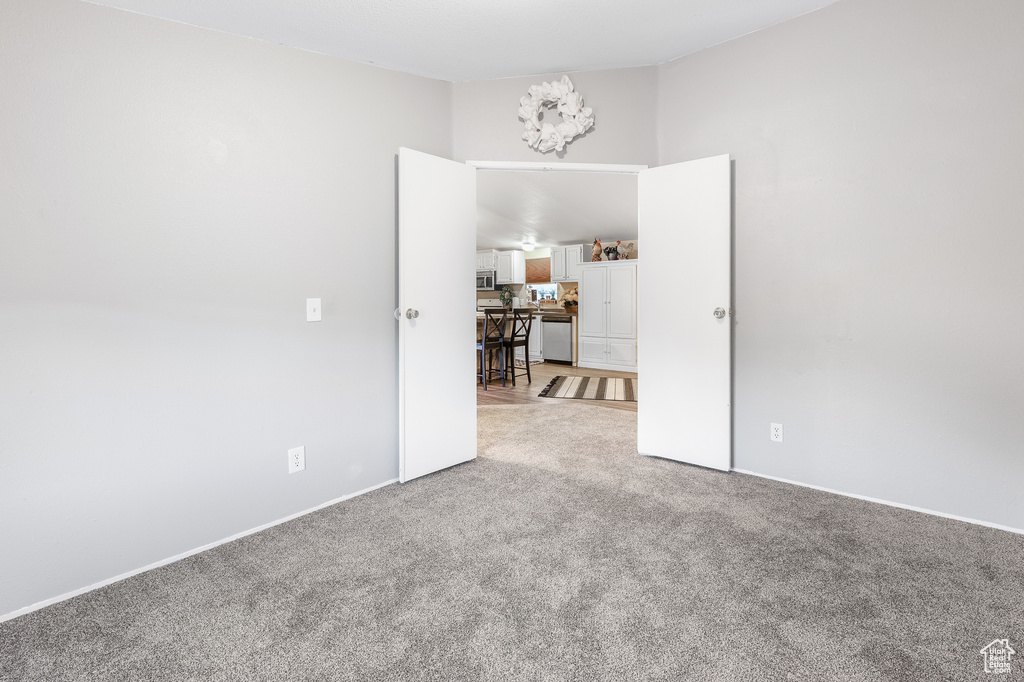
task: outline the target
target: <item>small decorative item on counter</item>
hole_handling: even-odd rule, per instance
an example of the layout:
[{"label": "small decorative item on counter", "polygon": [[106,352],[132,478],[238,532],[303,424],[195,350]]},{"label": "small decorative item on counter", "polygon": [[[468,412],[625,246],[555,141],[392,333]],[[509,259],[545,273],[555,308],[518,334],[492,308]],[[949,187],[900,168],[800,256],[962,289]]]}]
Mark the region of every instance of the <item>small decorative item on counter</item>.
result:
[{"label": "small decorative item on counter", "polygon": [[595,241],[593,245],[592,256],[592,262],[599,262],[603,259],[601,258],[602,250],[600,238],[595,238]]},{"label": "small decorative item on counter", "polygon": [[623,260],[628,260],[628,248],[622,244],[621,240],[617,241],[617,245],[616,247],[618,255],[618,259]]},{"label": "small decorative item on counter", "polygon": [[511,308],[512,304],[513,294],[511,287],[508,285],[504,285],[499,295],[499,298],[503,307],[507,308]]}]

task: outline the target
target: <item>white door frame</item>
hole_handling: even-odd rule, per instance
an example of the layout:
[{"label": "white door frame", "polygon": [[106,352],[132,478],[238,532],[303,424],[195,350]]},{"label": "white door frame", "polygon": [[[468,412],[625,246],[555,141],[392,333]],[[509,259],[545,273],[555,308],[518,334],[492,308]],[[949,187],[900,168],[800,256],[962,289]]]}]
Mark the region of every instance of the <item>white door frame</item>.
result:
[{"label": "white door frame", "polygon": [[637,176],[640,172],[650,167],[646,165],[583,163],[556,163],[534,162],[492,161],[471,160],[464,163],[481,171],[566,172],[620,174]]},{"label": "white door frame", "polygon": [[481,170],[516,171],[586,172],[605,173],[637,174],[641,171],[648,169],[648,165],[609,164],[591,163],[554,163],[532,162],[490,161],[471,160],[464,163]]},{"label": "white door frame", "polygon": [[[640,172],[649,169],[646,165],[584,163],[556,163],[534,162],[493,161],[471,160],[465,162],[479,171],[519,171],[534,172],[539,171],[548,172],[617,173],[638,176]],[[728,322],[732,322],[732,300],[728,302],[729,313]],[[732,408],[730,404],[729,430],[732,431]],[[730,375],[731,371],[733,347],[730,340]],[[727,470],[731,470],[731,442],[732,436],[730,432],[730,464]],[[732,377],[730,377],[729,394],[732,392]],[[736,275],[733,271],[729,273],[730,280]],[[730,181],[730,193],[732,191]]]}]

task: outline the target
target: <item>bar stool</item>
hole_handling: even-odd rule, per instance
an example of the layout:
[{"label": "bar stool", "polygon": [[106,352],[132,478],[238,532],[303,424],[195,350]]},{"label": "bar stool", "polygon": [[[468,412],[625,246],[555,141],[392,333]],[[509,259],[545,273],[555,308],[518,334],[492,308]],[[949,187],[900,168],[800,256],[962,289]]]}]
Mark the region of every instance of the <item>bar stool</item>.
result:
[{"label": "bar stool", "polygon": [[[477,342],[477,349],[480,360],[480,372],[476,375],[481,381],[486,392],[488,382],[495,371],[499,372],[503,388],[505,384],[505,347],[504,340],[507,323],[507,311],[503,310],[499,312],[491,310],[484,310],[484,328],[481,337]],[[493,359],[494,350],[499,353],[499,370],[489,368],[489,361]]]},{"label": "bar stool", "polygon": [[[518,308],[513,311],[512,327],[511,332],[505,339],[503,343],[507,357],[507,366],[512,378],[512,385],[516,386],[515,350],[520,347],[524,348],[525,368],[525,374],[528,380],[528,384],[532,382],[529,351],[529,339],[532,326],[533,310],[528,308]],[[524,373],[520,372],[519,377]]]}]

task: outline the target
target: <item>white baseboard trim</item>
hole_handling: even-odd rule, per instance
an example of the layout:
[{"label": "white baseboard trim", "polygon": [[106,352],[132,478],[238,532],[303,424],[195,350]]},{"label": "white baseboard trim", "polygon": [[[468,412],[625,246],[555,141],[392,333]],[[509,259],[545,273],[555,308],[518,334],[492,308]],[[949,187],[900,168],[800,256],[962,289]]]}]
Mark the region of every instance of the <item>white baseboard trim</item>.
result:
[{"label": "white baseboard trim", "polygon": [[31,605],[0,616],[0,623],[27,614],[54,604],[117,582],[141,573],[177,562],[188,557],[259,532],[336,504],[397,482],[399,479],[395,478],[356,492],[337,498],[314,507],[233,535],[225,538],[99,582]]},{"label": "white baseboard trim", "polygon": [[904,504],[857,494],[850,493],[764,474],[751,471],[732,468],[733,472],[772,480],[843,496],[903,509],[977,525],[998,529],[1012,533],[1024,535],[1024,530],[984,521],[959,516]]}]

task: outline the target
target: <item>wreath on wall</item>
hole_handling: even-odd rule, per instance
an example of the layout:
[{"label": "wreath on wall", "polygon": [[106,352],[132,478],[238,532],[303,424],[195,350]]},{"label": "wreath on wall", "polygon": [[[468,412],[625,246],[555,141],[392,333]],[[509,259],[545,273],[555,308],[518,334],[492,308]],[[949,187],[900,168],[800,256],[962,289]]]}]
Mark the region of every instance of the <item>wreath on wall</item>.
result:
[{"label": "wreath on wall", "polygon": [[[576,136],[584,133],[594,125],[594,116],[590,107],[585,107],[582,95],[574,90],[573,84],[566,75],[559,81],[546,82],[529,87],[528,94],[520,99],[519,118],[525,121],[525,130],[521,136],[530,146],[541,152],[560,151]],[[543,109],[554,105],[561,119],[557,125],[547,122],[541,122]]]}]

